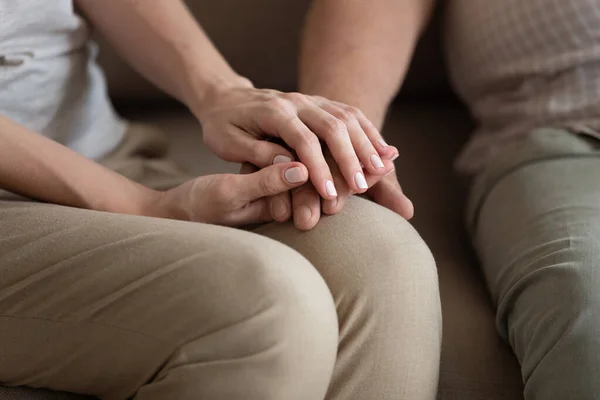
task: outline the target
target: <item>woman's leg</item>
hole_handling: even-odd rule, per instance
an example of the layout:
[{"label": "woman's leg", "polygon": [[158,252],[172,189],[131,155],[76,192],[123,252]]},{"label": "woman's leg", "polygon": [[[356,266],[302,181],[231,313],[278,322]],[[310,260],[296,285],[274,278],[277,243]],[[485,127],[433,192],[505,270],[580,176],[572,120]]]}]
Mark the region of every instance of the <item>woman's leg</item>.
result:
[{"label": "woman's leg", "polygon": [[597,399],[600,393],[600,236],[600,144],[563,131],[544,130],[536,132],[504,150],[478,179],[472,195],[471,216],[474,243],[482,262],[486,279],[493,299],[498,309],[497,323],[500,333],[509,340],[521,364],[527,400]]},{"label": "woman's leg", "polygon": [[3,384],[28,386],[95,395],[104,399],[125,399],[131,396],[141,400],[253,399],[260,400],[320,400],[324,398],[334,365],[338,339],[337,322],[333,301],[326,285],[310,263],[296,252],[276,242],[252,233],[214,226],[96,212],[39,203],[3,200],[0,204],[0,379]]},{"label": "woman's leg", "polygon": [[371,202],[356,197],[351,199],[340,214],[323,218],[312,232],[300,232],[290,224],[272,224],[259,228],[257,232],[287,244],[305,256],[317,269],[325,280],[334,297],[340,326],[340,345],[332,382],[327,400],[368,400],[435,399],[437,391],[441,335],[441,316],[436,267],[430,251],[409,223],[390,211]]}]

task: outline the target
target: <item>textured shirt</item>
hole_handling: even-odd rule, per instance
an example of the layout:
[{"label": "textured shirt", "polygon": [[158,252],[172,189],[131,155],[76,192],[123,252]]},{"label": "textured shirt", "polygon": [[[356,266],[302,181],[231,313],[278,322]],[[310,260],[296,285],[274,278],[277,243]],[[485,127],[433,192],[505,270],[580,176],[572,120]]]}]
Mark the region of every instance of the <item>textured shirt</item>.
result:
[{"label": "textured shirt", "polygon": [[95,63],[96,49],[89,41],[90,32],[86,23],[75,14],[72,0],[0,0],[0,114],[12,119],[36,132],[47,136],[90,158],[98,158],[112,150],[122,138],[126,126],[115,114],[108,99],[104,77]]},{"label": "textured shirt", "polygon": [[597,136],[600,129],[600,0],[448,0],[445,35],[445,44],[451,79],[456,90],[468,105],[479,127],[457,161],[459,171],[471,174],[480,170],[500,146],[515,137],[541,127],[557,127]]}]

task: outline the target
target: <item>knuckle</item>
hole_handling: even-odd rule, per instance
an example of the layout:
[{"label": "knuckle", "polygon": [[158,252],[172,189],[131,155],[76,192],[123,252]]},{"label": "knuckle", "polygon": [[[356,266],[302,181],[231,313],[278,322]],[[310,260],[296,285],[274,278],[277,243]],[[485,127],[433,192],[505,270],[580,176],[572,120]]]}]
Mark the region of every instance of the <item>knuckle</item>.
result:
[{"label": "knuckle", "polygon": [[286,100],[278,96],[272,98],[265,103],[268,109],[277,112],[285,112],[289,111],[290,105],[290,103]]},{"label": "knuckle", "polygon": [[307,100],[306,96],[300,93],[296,92],[291,92],[284,94],[284,98],[296,104],[302,104],[307,102]]},{"label": "knuckle", "polygon": [[353,115],[355,117],[360,117],[364,116],[363,112],[359,108],[352,106],[346,106],[345,110],[349,113]]},{"label": "knuckle", "polygon": [[299,134],[299,141],[302,146],[310,148],[321,148],[319,139],[315,134],[310,131],[306,131]]},{"label": "knuckle", "polygon": [[354,124],[357,120],[354,114],[346,110],[340,110],[336,115],[337,119],[344,123],[346,125]]},{"label": "knuckle", "polygon": [[256,165],[260,167],[264,166],[264,160],[270,157],[265,154],[268,152],[268,148],[265,142],[259,140],[255,140],[251,146],[249,150],[250,161]]},{"label": "knuckle", "polygon": [[258,181],[259,189],[262,193],[269,194],[276,194],[278,191],[278,187],[279,187],[277,178],[275,176],[271,175],[267,175]]},{"label": "knuckle", "polygon": [[224,174],[220,176],[220,179],[215,180],[213,183],[213,191],[217,199],[223,203],[230,203],[233,198],[233,191],[230,189],[237,186],[237,176],[233,174]]},{"label": "knuckle", "polygon": [[345,123],[339,119],[334,117],[326,118],[323,122],[324,128],[327,133],[328,134],[333,136],[346,135],[347,131]]}]

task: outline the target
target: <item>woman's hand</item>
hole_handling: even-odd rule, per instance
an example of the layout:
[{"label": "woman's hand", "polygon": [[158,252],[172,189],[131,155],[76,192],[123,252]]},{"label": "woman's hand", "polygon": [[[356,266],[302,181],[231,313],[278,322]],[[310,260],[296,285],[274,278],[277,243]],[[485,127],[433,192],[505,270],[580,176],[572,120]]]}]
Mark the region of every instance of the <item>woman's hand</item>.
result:
[{"label": "woman's hand", "polygon": [[[341,211],[348,198],[355,194],[344,182],[340,172],[328,151],[325,155],[333,174],[334,180],[339,188],[339,193],[337,198],[333,200],[322,200],[314,187],[311,183],[307,183],[290,191],[271,196],[267,199],[272,219],[278,222],[284,222],[292,218],[296,227],[302,230],[309,230],[315,227],[319,221],[322,213],[331,215]],[[370,189],[367,193],[380,204],[377,198],[370,193],[390,181],[395,181],[397,188],[401,189],[394,174],[393,160],[383,159],[384,164],[385,176],[365,174],[366,180]],[[395,201],[403,206],[410,205],[412,214],[412,202],[399,190],[399,198],[394,197]],[[240,173],[245,174],[255,172],[257,168],[247,163],[242,165]],[[411,218],[405,213],[399,213],[406,218]],[[392,158],[397,157],[397,152]],[[395,208],[391,210],[398,212]]]},{"label": "woman's hand", "polygon": [[288,162],[294,158],[292,153],[284,147],[263,139],[270,137],[280,138],[295,152],[298,158],[308,169],[311,182],[322,198],[332,200],[337,197],[336,184],[329,166],[323,154],[321,141],[325,143],[340,171],[343,181],[353,193],[362,193],[369,189],[361,163],[366,173],[376,176],[382,176],[387,172],[382,159],[396,150],[390,146],[386,146],[374,125],[357,109],[319,97],[305,95],[297,93],[288,93],[237,86],[213,90],[206,95],[199,110],[194,110],[203,127],[205,144],[217,155],[226,161],[242,163],[248,162],[262,169],[277,162]]},{"label": "woman's hand", "polygon": [[272,220],[267,200],[268,196],[272,196],[284,193],[305,183],[308,179],[308,172],[305,166],[297,163],[283,163],[271,166],[254,173],[244,175],[228,174],[222,174],[198,177],[166,192],[162,192],[157,203],[158,216],[194,222],[198,222],[230,226],[240,226],[263,222],[267,222]]}]

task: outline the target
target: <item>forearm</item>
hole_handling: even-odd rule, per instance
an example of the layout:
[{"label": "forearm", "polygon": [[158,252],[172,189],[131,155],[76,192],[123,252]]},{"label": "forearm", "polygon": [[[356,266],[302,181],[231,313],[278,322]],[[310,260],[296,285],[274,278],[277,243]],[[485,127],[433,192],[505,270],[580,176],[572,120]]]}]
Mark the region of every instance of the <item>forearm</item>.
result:
[{"label": "forearm", "polygon": [[383,123],[388,106],[398,91],[406,73],[419,37],[430,17],[434,0],[314,0],[307,19],[301,50],[300,69],[300,92],[318,95],[359,107],[379,129]]},{"label": "forearm", "polygon": [[32,198],[52,203],[81,208],[128,214],[152,214],[151,209],[157,193],[101,166],[96,163],[49,139],[33,132],[0,114],[0,188]]},{"label": "forearm", "polygon": [[76,4],[91,22],[129,64],[144,76],[166,92],[188,105],[194,112],[199,112],[205,96],[214,90],[230,86],[251,86],[250,82],[235,73],[206,35],[181,0],[124,0],[114,1],[76,0]]}]

